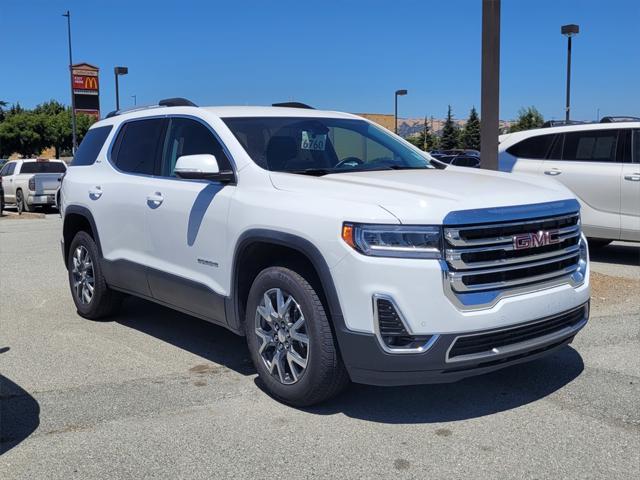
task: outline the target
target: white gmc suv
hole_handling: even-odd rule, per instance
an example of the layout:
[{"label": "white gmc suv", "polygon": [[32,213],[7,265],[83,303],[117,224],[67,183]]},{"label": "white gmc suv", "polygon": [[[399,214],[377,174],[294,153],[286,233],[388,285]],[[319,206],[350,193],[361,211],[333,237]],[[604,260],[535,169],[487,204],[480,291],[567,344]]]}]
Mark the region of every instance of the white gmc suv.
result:
[{"label": "white gmc suv", "polygon": [[114,113],[92,125],[62,183],[62,249],[74,302],[80,315],[93,320],[113,314],[124,294],[136,295],[223,326],[245,337],[258,374],[273,396],[295,406],[311,405],[337,394],[349,381],[385,385],[449,382],[540,357],[568,343],[587,322],[589,311],[588,251],[580,227],[579,204],[564,186],[548,179],[444,166],[393,134],[358,116],[295,106],[199,108],[185,99],[168,99],[153,108]]}]

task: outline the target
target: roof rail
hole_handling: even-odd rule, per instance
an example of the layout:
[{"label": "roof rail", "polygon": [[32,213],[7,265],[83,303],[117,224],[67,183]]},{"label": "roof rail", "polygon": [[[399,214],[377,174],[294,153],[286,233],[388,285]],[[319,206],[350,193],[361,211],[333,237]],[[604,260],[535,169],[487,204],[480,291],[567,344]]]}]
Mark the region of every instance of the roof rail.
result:
[{"label": "roof rail", "polygon": [[186,106],[197,107],[197,105],[189,100],[185,98],[179,97],[169,98],[160,100],[158,104],[160,106],[170,107],[177,106]]},{"label": "roof rail", "polygon": [[286,107],[291,108],[310,109],[314,109],[314,107],[312,107],[306,104],[299,102],[283,102],[279,103],[273,103],[272,106],[275,107]]},{"label": "roof rail", "polygon": [[108,113],[105,118],[111,118],[122,114],[162,107],[185,106],[191,106],[196,107],[198,106],[189,100],[184,98],[176,97],[177,98],[172,98],[160,100],[157,105],[149,105],[133,107],[132,108],[115,110]]},{"label": "roof rail", "polygon": [[626,122],[635,122],[640,121],[640,117],[626,116],[605,116],[601,118],[600,123],[605,123]]}]

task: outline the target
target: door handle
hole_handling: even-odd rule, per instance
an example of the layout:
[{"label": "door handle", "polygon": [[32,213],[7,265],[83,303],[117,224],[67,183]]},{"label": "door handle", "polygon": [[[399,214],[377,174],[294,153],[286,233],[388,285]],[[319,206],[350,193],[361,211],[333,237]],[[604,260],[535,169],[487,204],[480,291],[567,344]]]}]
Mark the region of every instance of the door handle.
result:
[{"label": "door handle", "polygon": [[640,173],[636,173],[629,175],[625,175],[624,178],[625,180],[634,181],[640,181]]},{"label": "door handle", "polygon": [[544,173],[545,175],[556,176],[561,174],[562,172],[561,170],[555,169],[551,169],[553,170],[548,170],[544,171]]},{"label": "door handle", "polygon": [[102,191],[100,186],[95,186],[95,188],[91,188],[88,192],[91,199],[96,200],[100,198],[103,192]]},{"label": "door handle", "polygon": [[151,194],[146,197],[148,206],[153,209],[157,208],[161,205],[163,201],[163,197],[161,193],[160,192],[156,192],[153,194]]}]

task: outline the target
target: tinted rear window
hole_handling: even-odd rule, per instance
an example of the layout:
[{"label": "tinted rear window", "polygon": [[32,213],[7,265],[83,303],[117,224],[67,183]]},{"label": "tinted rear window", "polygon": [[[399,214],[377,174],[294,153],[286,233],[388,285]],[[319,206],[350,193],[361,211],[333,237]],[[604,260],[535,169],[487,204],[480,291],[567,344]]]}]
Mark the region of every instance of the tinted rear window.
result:
[{"label": "tinted rear window", "polygon": [[532,159],[545,159],[556,135],[554,134],[549,134],[547,135],[541,135],[528,138],[508,148],[507,152],[519,158]]},{"label": "tinted rear window", "polygon": [[160,139],[165,122],[164,118],[144,120],[132,121],[124,125],[118,136],[117,143],[117,150],[114,160],[115,165],[121,170],[125,172],[150,175],[154,174],[156,159],[160,151],[159,147]]},{"label": "tinted rear window", "polygon": [[84,166],[93,164],[103,146],[105,141],[113,126],[104,126],[91,129],[88,131],[80,145],[71,163],[71,166]]},{"label": "tinted rear window", "polygon": [[66,167],[64,163],[58,162],[30,162],[26,163],[23,163],[20,170],[20,174],[35,173],[63,173],[66,171]]},{"label": "tinted rear window", "polygon": [[563,160],[610,162],[616,162],[616,151],[618,136],[618,130],[614,129],[606,130],[591,130],[579,132],[570,132],[565,134],[563,154]]}]

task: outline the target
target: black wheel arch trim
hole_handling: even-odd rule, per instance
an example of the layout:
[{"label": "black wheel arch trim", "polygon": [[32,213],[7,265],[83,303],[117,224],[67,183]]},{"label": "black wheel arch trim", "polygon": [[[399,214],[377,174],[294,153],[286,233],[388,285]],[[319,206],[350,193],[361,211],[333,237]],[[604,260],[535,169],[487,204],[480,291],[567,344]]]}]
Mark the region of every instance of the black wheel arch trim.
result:
[{"label": "black wheel arch trim", "polygon": [[228,322],[238,330],[242,329],[243,320],[240,316],[239,293],[239,261],[246,248],[255,243],[267,243],[290,248],[297,251],[306,257],[314,268],[318,276],[328,305],[330,319],[339,339],[341,335],[338,331],[346,331],[344,320],[339,300],[329,267],[324,257],[315,245],[308,240],[293,234],[266,229],[251,229],[242,233],[236,243],[233,259],[232,274],[232,294],[228,299],[226,307]]},{"label": "black wheel arch trim", "polygon": [[[88,222],[90,226],[92,236],[96,244],[100,256],[102,257],[102,252],[100,239],[97,227],[91,211],[86,207],[78,205],[69,205],[64,209],[63,228],[63,243],[64,241],[64,230],[67,219],[70,215],[79,215],[85,218]],[[68,245],[63,244],[63,261],[67,267]]]}]

